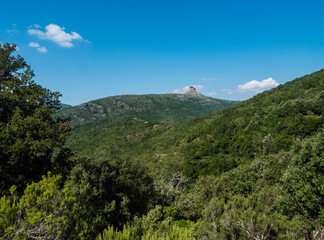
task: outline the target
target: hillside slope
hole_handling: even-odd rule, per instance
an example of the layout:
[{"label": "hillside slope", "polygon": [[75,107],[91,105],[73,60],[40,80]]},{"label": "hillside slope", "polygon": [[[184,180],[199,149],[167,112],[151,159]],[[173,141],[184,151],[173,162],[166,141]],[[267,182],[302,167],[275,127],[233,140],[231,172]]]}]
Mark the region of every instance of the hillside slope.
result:
[{"label": "hillside slope", "polygon": [[[275,153],[281,150],[288,150],[296,138],[303,138],[313,135],[323,126],[324,120],[322,116],[324,112],[324,70],[311,74],[279,86],[274,89],[264,92],[248,100],[202,118],[191,120],[176,126],[159,125],[159,131],[156,131],[156,126],[134,119],[126,120],[112,126],[106,125],[80,134],[76,133],[69,139],[69,146],[74,150],[80,151],[82,146],[82,154],[98,158],[107,157],[117,155],[140,161],[156,168],[170,167],[183,170],[189,177],[196,177],[202,174],[219,174],[234,168],[241,163],[246,163],[259,154]],[[115,135],[120,140],[113,143],[110,139]],[[118,128],[125,129],[122,133]]]},{"label": "hillside slope", "polygon": [[103,125],[113,121],[130,117],[135,117],[147,121],[157,121],[172,124],[181,122],[190,119],[206,115],[237,103],[237,101],[231,101],[212,98],[201,95],[194,90],[184,94],[169,94],[135,95],[125,95],[109,97],[95,100],[77,106],[64,109],[56,113],[55,117],[65,118],[69,117],[71,120],[71,125],[75,127],[83,126],[83,128],[89,129]]},{"label": "hillside slope", "polygon": [[[165,142],[163,146],[159,146],[163,150],[162,154],[167,154],[164,158],[174,163],[172,152],[177,152],[177,159],[181,155],[184,162],[183,170],[190,176],[197,176],[210,173],[217,174],[228,170],[237,166],[241,163],[246,163],[258,155],[278,152],[281,150],[289,150],[293,142],[297,138],[302,139],[315,134],[323,126],[324,120],[324,70],[322,70],[300,78],[259,94],[250,99],[218,112],[202,118],[190,121],[166,131],[161,138],[161,142]],[[168,138],[168,142],[162,141]]]}]

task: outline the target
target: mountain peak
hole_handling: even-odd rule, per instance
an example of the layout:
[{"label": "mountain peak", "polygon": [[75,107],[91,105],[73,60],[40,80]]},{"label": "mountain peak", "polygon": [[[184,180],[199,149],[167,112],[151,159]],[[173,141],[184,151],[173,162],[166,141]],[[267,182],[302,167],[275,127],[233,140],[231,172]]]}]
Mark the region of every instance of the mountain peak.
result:
[{"label": "mountain peak", "polygon": [[201,95],[201,94],[197,92],[196,88],[192,86],[189,86],[187,90],[184,94],[197,95]]}]

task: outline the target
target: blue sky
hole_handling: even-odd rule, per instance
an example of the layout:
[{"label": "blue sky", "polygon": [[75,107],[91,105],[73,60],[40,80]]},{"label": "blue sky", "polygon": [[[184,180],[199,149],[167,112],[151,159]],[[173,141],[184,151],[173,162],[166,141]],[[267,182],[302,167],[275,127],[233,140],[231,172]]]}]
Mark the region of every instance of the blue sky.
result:
[{"label": "blue sky", "polygon": [[201,93],[218,98],[240,100],[246,99],[259,92],[321,69],[324,65],[324,1],[275,1],[252,1],[160,0],[132,1],[128,0],[56,1],[30,1],[5,1],[1,2],[0,29],[0,42],[16,43],[19,48],[18,53],[24,57],[36,74],[35,81],[45,87],[63,93],[62,102],[74,105],[95,99],[114,95],[182,92],[187,85],[195,85]]}]

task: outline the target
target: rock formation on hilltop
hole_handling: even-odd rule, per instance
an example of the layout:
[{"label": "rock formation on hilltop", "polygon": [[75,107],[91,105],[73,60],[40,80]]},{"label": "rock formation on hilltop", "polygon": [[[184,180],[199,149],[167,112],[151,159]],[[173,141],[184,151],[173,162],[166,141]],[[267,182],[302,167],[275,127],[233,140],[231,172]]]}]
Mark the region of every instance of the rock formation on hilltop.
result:
[{"label": "rock formation on hilltop", "polygon": [[188,89],[184,94],[188,95],[201,96],[203,95],[199,93],[198,93],[195,87],[191,86],[189,86]]}]

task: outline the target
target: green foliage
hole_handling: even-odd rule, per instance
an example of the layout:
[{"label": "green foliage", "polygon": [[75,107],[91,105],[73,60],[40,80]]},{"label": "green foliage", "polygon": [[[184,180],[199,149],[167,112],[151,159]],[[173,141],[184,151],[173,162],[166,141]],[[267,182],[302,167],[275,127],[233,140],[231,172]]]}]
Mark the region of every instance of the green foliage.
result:
[{"label": "green foliage", "polygon": [[128,221],[134,216],[139,216],[146,212],[155,198],[155,193],[152,179],[146,174],[143,168],[138,165],[131,162],[117,160],[111,161],[105,160],[97,161],[93,161],[89,159],[78,159],[65,185],[70,189],[70,196],[77,200],[73,205],[70,214],[71,225],[69,227],[69,232],[74,232],[74,235],[78,235],[85,238],[90,238],[96,235],[109,225],[119,226]]},{"label": "green foliage", "polygon": [[318,134],[309,139],[302,141],[297,141],[292,151],[292,159],[286,170],[282,176],[282,190],[284,193],[281,199],[281,203],[284,214],[292,218],[297,216],[303,223],[307,231],[316,231],[324,227],[324,131],[320,131]]},{"label": "green foliage", "polygon": [[235,195],[231,197],[229,201],[223,201],[217,197],[213,198],[205,208],[203,220],[201,223],[201,235],[206,236],[210,239],[299,239],[301,232],[297,223],[292,221],[286,217],[275,211],[276,190],[271,189],[251,194],[247,197],[240,195]]},{"label": "green foliage", "polygon": [[[176,199],[184,193],[186,192],[189,179],[188,178],[184,176],[182,172],[167,172],[164,170],[165,171],[159,174],[159,175],[155,177],[155,182],[154,180],[156,190],[160,193],[162,198],[162,202],[167,205],[170,204],[174,203]],[[174,209],[174,207],[170,206],[168,207],[171,209],[166,209],[164,210],[170,213],[167,213],[172,215],[174,211],[178,212],[178,209]]]},{"label": "green foliage", "polygon": [[164,124],[146,122],[142,120],[133,118],[128,118],[126,119],[111,123],[101,128],[97,128],[82,132],[74,132],[67,142],[67,146],[72,148],[75,153],[80,156],[88,156],[96,159],[121,157],[122,156],[135,156],[145,150],[148,145],[153,145],[150,142],[155,135],[159,135],[163,131],[169,127]]},{"label": "green foliage", "polygon": [[[43,174],[46,174],[48,170],[64,173],[68,165],[66,159],[68,151],[63,148],[65,137],[69,134],[70,130],[69,126],[61,120],[55,121],[52,119],[52,115],[56,110],[60,108],[59,100],[60,94],[56,92],[52,92],[36,84],[32,79],[35,76],[33,72],[21,56],[14,56],[13,53],[16,49],[16,45],[4,44],[0,44],[0,193],[4,193],[12,185],[16,185],[20,193],[25,185],[33,180],[39,180]],[[53,155],[54,150],[57,153]]]},{"label": "green foliage", "polygon": [[97,240],[127,240],[136,239],[136,231],[134,231],[133,227],[129,226],[129,224],[123,226],[123,230],[121,231],[116,230],[113,226],[110,226],[106,229],[105,229],[103,233],[98,236]]},{"label": "green foliage", "polygon": [[191,229],[186,228],[182,228],[176,225],[176,224],[172,224],[166,232],[161,233],[157,231],[155,232],[150,232],[143,235],[136,235],[134,230],[133,227],[132,227],[128,225],[124,225],[124,227],[122,231],[115,230],[112,226],[108,227],[102,234],[98,236],[97,240],[137,240],[135,239],[144,240],[195,240],[194,233]]},{"label": "green foliage", "polygon": [[203,210],[206,204],[213,198],[216,193],[220,192],[220,188],[225,187],[222,183],[221,184],[222,180],[213,176],[200,176],[197,180],[189,189],[189,190],[178,197],[174,203],[175,206],[179,209],[180,215],[187,219],[196,220],[202,217]]},{"label": "green foliage", "polygon": [[0,201],[0,236],[6,239],[30,239],[34,238],[51,239],[92,239],[105,229],[107,225],[121,226],[135,216],[139,216],[146,212],[155,199],[152,180],[148,177],[140,166],[129,163],[119,161],[113,162],[104,161],[99,163],[89,161],[86,159],[79,159],[63,189],[62,186],[62,178],[58,175],[53,175],[50,173],[39,182],[28,185],[22,196],[18,199],[14,193],[15,187],[11,188],[12,195],[9,197],[3,196]]},{"label": "green foliage", "polygon": [[53,239],[64,238],[65,232],[65,226],[69,220],[68,211],[69,205],[75,200],[67,195],[68,191],[68,188],[62,189],[60,188],[61,176],[57,175],[53,175],[49,172],[47,176],[43,176],[42,180],[37,183],[33,183],[27,186],[22,196],[19,200],[13,191],[15,189],[11,188],[12,195],[9,197],[3,196],[0,201],[0,235],[5,239]]},{"label": "green foliage", "polygon": [[170,216],[166,217],[163,213],[166,209],[170,210],[172,208],[164,208],[163,210],[161,206],[157,206],[148,213],[149,214],[143,216],[141,219],[135,218],[132,224],[125,224],[122,230],[115,229],[111,226],[104,230],[103,233],[98,236],[97,240],[137,240],[135,239],[144,240],[160,240],[164,239],[171,240],[181,239],[186,240],[196,239],[194,232],[194,224],[190,221],[176,221]]},{"label": "green foliage", "polygon": [[316,135],[302,141],[297,140],[292,149],[287,152],[281,152],[258,157],[248,164],[241,165],[236,168],[218,176],[201,176],[189,187],[189,191],[182,194],[174,203],[180,209],[180,216],[198,221],[197,233],[201,238],[205,237],[209,239],[261,239],[260,235],[265,239],[300,239],[304,236],[311,239],[319,239],[323,231],[322,215],[323,205],[323,132],[321,131]]},{"label": "green foliage", "polygon": [[0,200],[0,236],[5,236],[7,233],[11,231],[12,225],[15,221],[17,210],[18,212],[18,207],[16,204],[16,200],[14,199],[13,201],[9,198],[5,196],[2,196]]},{"label": "green foliage", "polygon": [[164,207],[163,210],[163,218],[173,217],[174,219],[177,215],[178,217],[179,212],[178,208],[174,206],[166,206],[168,207]]}]

